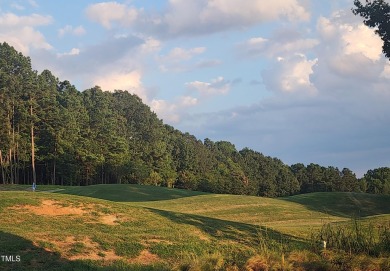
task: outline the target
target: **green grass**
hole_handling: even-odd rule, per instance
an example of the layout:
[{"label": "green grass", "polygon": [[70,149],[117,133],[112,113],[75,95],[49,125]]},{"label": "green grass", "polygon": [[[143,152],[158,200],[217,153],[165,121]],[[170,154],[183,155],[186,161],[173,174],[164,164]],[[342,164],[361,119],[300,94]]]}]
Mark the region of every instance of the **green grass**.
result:
[{"label": "green grass", "polygon": [[208,194],[206,193],[187,190],[175,189],[162,187],[138,185],[92,185],[87,187],[66,187],[66,189],[62,191],[57,191],[60,193],[66,194],[83,196],[102,199],[119,202],[132,202],[155,201],[167,200],[186,197],[190,197],[194,196]]},{"label": "green grass", "polygon": [[310,210],[317,211],[340,217],[365,217],[384,214],[390,214],[390,195],[378,195],[363,193],[345,193],[339,192],[327,193],[321,192],[323,193],[317,193],[303,194],[285,198],[286,201],[300,204],[306,207]]},{"label": "green grass", "polygon": [[[3,185],[5,184],[0,184],[0,191],[32,191],[32,186],[30,185],[23,185],[9,184]],[[64,186],[56,185],[38,185],[36,189],[37,192],[44,191],[46,191],[61,190],[65,188]]]},{"label": "green grass", "polygon": [[[390,221],[390,196],[384,196],[350,193],[316,193],[276,199],[243,196],[210,194],[191,191],[150,186],[130,185],[98,185],[86,187],[67,187],[55,193],[44,192],[57,189],[58,187],[43,188],[39,194],[14,186],[6,191],[0,191],[0,255],[16,254],[21,256],[22,261],[18,263],[8,263],[0,262],[0,270],[114,270],[166,270],[179,269],[196,262],[201,266],[223,261],[224,266],[237,266],[242,269],[251,256],[272,251],[279,259],[281,254],[310,248],[309,237],[313,231],[320,229],[324,223],[345,223],[357,213],[364,217],[364,223],[374,222],[376,226]],[[46,206],[40,204],[49,200],[56,203],[53,208],[58,212],[65,210],[78,210],[82,213],[72,213],[53,216],[35,213]],[[145,251],[154,260],[143,265],[139,261]],[[94,260],[86,260],[81,257],[90,255],[94,254]],[[116,254],[116,258],[109,257]]]}]

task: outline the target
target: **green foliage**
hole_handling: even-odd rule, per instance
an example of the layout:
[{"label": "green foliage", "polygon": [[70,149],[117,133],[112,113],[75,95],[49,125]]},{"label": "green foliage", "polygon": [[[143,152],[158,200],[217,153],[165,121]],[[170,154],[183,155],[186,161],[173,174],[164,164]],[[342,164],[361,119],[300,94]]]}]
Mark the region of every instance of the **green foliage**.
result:
[{"label": "green foliage", "polygon": [[30,59],[26,57],[4,42],[0,47],[0,184],[31,184],[36,177],[39,186],[43,184],[81,186],[101,184],[144,184],[209,192],[272,197],[278,197],[317,191],[359,191],[384,194],[390,193],[390,180],[387,174],[368,172],[363,180],[358,180],[352,171],[345,169],[341,171],[332,167],[325,168],[315,164],[304,165],[298,164],[289,167],[280,160],[246,148],[238,151],[232,143],[225,141],[214,142],[207,138],[203,142],[192,135],[177,130],[163,123],[139,97],[126,91],[118,90],[111,92],[104,91],[98,86],[79,92],[69,81],[61,81],[47,69],[39,74],[32,69]]}]

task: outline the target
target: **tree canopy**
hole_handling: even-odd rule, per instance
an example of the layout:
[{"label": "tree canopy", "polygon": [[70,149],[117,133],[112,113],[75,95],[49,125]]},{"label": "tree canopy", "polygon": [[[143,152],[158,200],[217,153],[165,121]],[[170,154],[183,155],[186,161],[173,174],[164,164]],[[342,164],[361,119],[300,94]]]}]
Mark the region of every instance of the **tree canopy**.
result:
[{"label": "tree canopy", "polygon": [[325,167],[312,163],[306,166],[302,164],[286,165],[279,159],[266,156],[259,152],[246,148],[238,151],[232,143],[225,141],[214,142],[207,138],[202,141],[188,133],[184,133],[166,124],[137,96],[126,91],[118,90],[112,92],[104,91],[98,86],[80,92],[68,81],[61,81],[47,69],[40,73],[32,70],[30,58],[26,57],[4,42],[0,48],[0,184],[31,184],[36,180],[38,184],[81,185],[116,183],[130,183],[145,184],[196,190],[217,193],[241,194],[274,197],[319,191],[358,191],[376,193],[390,193],[389,168],[383,168],[369,171],[363,179],[357,179],[354,173],[346,168]]}]

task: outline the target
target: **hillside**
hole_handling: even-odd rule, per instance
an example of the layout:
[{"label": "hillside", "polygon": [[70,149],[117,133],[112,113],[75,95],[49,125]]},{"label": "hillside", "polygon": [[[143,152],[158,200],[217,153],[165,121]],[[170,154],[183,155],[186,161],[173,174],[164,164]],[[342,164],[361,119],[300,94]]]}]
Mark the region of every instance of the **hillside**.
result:
[{"label": "hillside", "polygon": [[[275,199],[246,196],[208,194],[169,188],[134,185],[99,185],[84,187],[67,187],[54,193],[46,192],[7,191],[0,191],[0,254],[20,255],[22,262],[10,264],[0,263],[0,269],[9,270],[46,270],[84,270],[90,268],[94,270],[170,270],[190,263],[223,259],[224,266],[233,265],[243,267],[249,258],[264,250],[277,251],[282,248],[286,252],[310,248],[310,233],[319,229],[321,225],[328,222],[347,221],[346,217],[353,214],[353,208],[364,210],[365,218],[379,224],[390,223],[390,197],[363,194],[341,193],[318,193]],[[326,206],[326,211],[320,210],[319,206]],[[329,196],[334,200],[328,205]]]},{"label": "hillside", "polygon": [[270,227],[281,232],[299,237],[308,237],[311,230],[319,228],[323,223],[348,220],[353,217],[369,217],[384,214],[390,214],[390,195],[374,195],[362,193],[311,193],[276,199],[255,197],[251,196],[208,194],[176,189],[134,185],[124,185],[120,186],[112,185],[70,188],[57,192],[85,196],[96,197],[121,202],[128,202],[134,205],[156,209],[197,215]]}]

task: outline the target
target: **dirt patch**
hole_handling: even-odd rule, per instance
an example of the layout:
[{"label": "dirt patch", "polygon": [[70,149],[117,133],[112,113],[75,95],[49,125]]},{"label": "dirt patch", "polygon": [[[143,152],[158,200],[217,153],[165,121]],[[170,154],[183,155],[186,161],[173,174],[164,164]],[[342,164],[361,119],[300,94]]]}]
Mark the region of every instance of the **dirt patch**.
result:
[{"label": "dirt patch", "polygon": [[174,243],[170,241],[157,238],[149,238],[151,239],[147,239],[140,242],[144,247],[149,248],[151,244],[158,244],[160,243],[168,245],[173,245]]},{"label": "dirt patch", "polygon": [[131,263],[141,264],[144,265],[148,265],[161,261],[161,260],[158,255],[154,254],[152,254],[149,250],[145,249],[146,250],[141,251],[140,255],[136,258],[129,261]]},{"label": "dirt patch", "polygon": [[101,215],[99,219],[100,222],[107,225],[118,225],[119,223],[118,219],[116,215],[110,214],[112,215]]},{"label": "dirt patch", "polygon": [[198,236],[200,240],[205,241],[210,241],[210,238],[203,232],[200,230],[196,229],[191,232],[193,233],[197,236]]},{"label": "dirt patch", "polygon": [[15,206],[10,208],[10,209],[17,210],[21,210],[39,215],[55,216],[66,215],[81,215],[87,212],[81,208],[77,207],[69,206],[63,206],[58,202],[51,200],[43,200],[40,206],[25,205],[21,206]]},{"label": "dirt patch", "polygon": [[93,242],[90,238],[86,237],[78,239],[73,236],[68,236],[63,240],[59,241],[59,240],[49,242],[52,244],[53,248],[45,248],[45,250],[53,252],[56,251],[61,253],[64,258],[71,260],[81,260],[79,259],[87,260],[104,260],[111,261],[115,260],[122,259],[122,257],[115,254],[114,250],[101,250],[99,243]]}]

